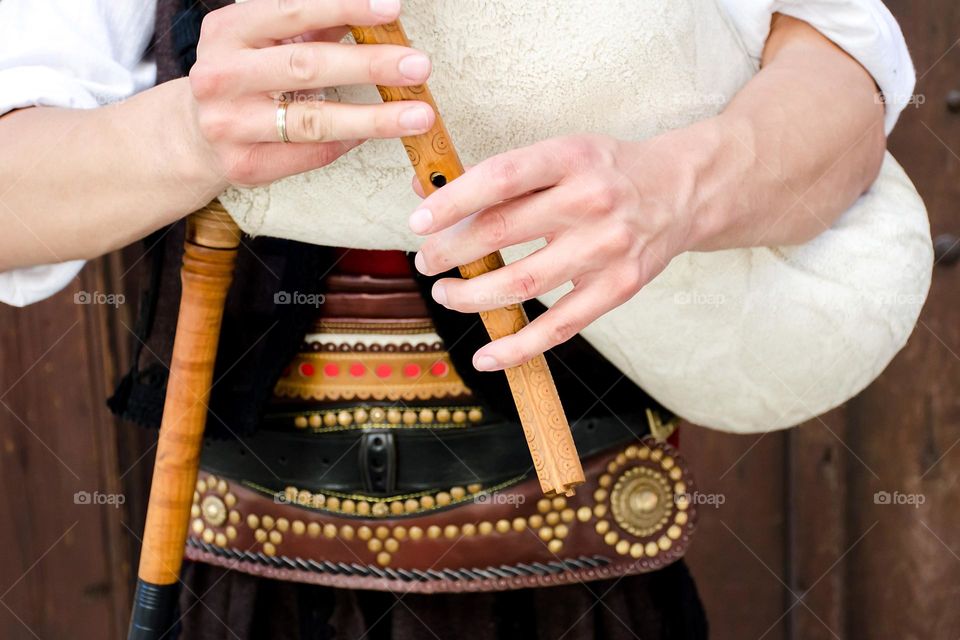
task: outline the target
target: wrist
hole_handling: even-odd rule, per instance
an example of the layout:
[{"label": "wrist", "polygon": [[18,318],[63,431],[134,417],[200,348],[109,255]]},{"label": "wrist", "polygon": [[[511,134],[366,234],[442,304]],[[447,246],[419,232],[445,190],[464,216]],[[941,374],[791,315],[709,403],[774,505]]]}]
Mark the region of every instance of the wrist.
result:
[{"label": "wrist", "polygon": [[680,153],[675,156],[678,170],[686,173],[690,186],[683,213],[687,216],[688,230],[684,249],[690,251],[718,250],[740,246],[736,239],[745,204],[744,191],[756,168],[755,129],[747,118],[722,114],[675,132],[684,138]]},{"label": "wrist", "polygon": [[183,134],[178,136],[170,136],[171,154],[178,162],[174,169],[184,183],[197,193],[210,194],[210,199],[215,197],[230,185],[227,181],[212,149],[201,133],[198,122],[196,103],[187,78],[181,78],[164,84],[171,92],[175,130]]}]

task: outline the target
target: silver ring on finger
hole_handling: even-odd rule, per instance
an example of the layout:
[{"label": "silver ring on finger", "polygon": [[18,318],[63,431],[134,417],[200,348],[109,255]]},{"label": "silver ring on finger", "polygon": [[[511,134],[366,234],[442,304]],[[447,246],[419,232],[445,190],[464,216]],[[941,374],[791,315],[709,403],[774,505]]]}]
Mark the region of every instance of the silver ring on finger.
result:
[{"label": "silver ring on finger", "polygon": [[289,104],[289,98],[287,94],[282,94],[280,97],[276,112],[276,126],[279,139],[283,143],[290,143],[291,141],[287,132],[287,111]]}]

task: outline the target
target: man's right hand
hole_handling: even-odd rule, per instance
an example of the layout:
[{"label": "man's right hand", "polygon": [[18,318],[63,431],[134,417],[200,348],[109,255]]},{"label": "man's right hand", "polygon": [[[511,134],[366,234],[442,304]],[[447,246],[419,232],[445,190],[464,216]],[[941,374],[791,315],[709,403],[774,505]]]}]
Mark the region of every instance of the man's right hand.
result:
[{"label": "man's right hand", "polygon": [[[209,159],[210,170],[218,173],[217,181],[240,186],[258,185],[327,165],[367,138],[388,138],[420,134],[430,129],[436,116],[427,104],[419,102],[359,105],[325,101],[321,93],[324,88],[360,84],[411,86],[424,83],[430,75],[430,61],[424,54],[409,48],[390,45],[357,45],[340,43],[351,25],[368,26],[393,22],[400,14],[400,0],[251,0],[209,13],[202,24],[197,60],[188,77],[193,103],[190,116],[200,156]],[[293,97],[287,106],[286,125],[290,145],[280,141],[276,121],[279,97],[285,93]]]}]

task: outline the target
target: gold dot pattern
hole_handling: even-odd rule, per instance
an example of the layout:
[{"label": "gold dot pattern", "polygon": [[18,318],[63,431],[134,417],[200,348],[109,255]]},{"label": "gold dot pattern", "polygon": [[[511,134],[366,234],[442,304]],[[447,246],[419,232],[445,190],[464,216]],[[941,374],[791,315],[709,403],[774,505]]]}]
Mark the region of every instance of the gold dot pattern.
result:
[{"label": "gold dot pattern", "polygon": [[369,496],[321,494],[290,487],[275,495],[277,501],[332,514],[336,517],[359,516],[367,519],[354,525],[313,520],[307,512],[302,518],[240,512],[228,481],[211,475],[198,481],[191,512],[191,533],[203,542],[224,548],[234,542],[244,527],[265,556],[282,555],[285,543],[299,538],[358,541],[363,545],[360,552],[370,554],[363,560],[387,568],[404,545],[430,541],[454,542],[462,538],[532,535],[553,555],[562,554],[573,530],[586,526],[619,556],[645,563],[685,544],[693,527],[693,509],[686,494],[692,483],[673,453],[649,438],[640,444],[628,446],[608,463],[592,489],[582,488],[591,499],[590,504],[572,503],[565,497],[541,498],[528,507],[525,514],[512,517],[455,524],[419,526],[386,521],[378,526],[374,519],[379,516],[416,515],[490,495],[501,488],[473,484],[420,495],[400,496],[387,501]]}]

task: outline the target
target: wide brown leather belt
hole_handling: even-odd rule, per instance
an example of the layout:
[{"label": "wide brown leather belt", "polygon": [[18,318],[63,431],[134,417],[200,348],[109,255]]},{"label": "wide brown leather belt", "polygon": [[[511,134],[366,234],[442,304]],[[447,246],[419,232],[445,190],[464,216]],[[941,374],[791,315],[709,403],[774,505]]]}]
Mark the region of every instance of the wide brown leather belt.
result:
[{"label": "wide brown leather belt", "polygon": [[198,480],[187,552],[189,558],[271,578],[350,588],[426,592],[491,591],[577,582],[655,570],[681,558],[689,543],[696,521],[693,480],[683,460],[671,446],[649,436],[590,456],[585,462],[586,482],[572,498],[543,498],[536,477],[511,479],[491,486],[481,483],[382,497],[313,491],[291,486],[277,492],[247,480],[210,474]]}]

